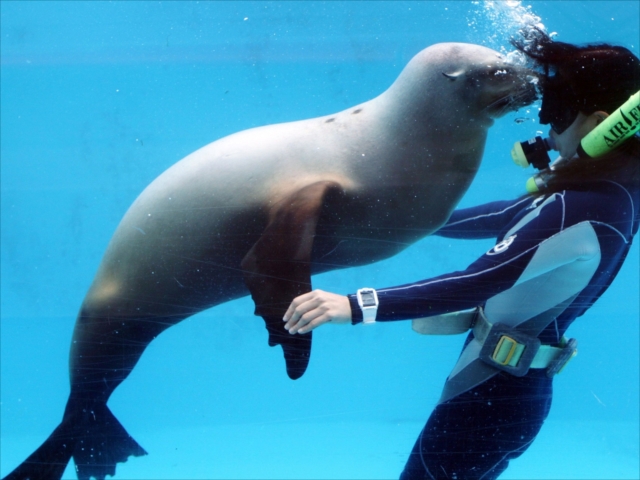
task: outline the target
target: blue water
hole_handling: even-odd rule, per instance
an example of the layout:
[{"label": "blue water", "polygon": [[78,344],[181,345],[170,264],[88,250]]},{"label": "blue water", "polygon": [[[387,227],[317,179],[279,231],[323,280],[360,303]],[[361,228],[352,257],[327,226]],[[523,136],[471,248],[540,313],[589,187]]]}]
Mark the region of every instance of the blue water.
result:
[{"label": "blue water", "polygon": [[[387,88],[414,54],[436,42],[461,41],[508,49],[508,15],[484,2],[2,2],[1,7],[1,228],[1,475],[7,474],[49,435],[60,419],[68,393],[67,360],[75,316],[114,229],[131,202],[158,175],[181,158],[217,138],[250,127],[329,114],[374,97]],[[150,455],[118,465],[117,478],[396,478],[415,439],[438,398],[442,384],[461,349],[462,337],[426,338],[413,334],[405,321],[373,328],[323,327],[316,332],[311,363],[305,377],[293,383],[286,377],[280,349],[268,348],[262,320],[252,315],[253,304],[246,298],[214,308],[173,327],[152,343],[134,372],[109,401],[113,413]],[[502,477],[512,479],[608,479],[639,478],[639,252],[637,241],[615,283],[591,310],[568,331],[580,341],[580,354],[555,382],[553,411],[534,445]],[[346,294],[365,284],[381,288],[463,268],[493,242],[457,242],[433,237],[421,241],[393,259],[367,267],[339,271],[314,278],[314,286]],[[640,1],[530,1],[531,9],[559,40],[578,43],[608,41],[639,51]],[[461,205],[519,196],[530,173],[513,166],[508,153],[514,141],[532,137],[538,129],[535,106],[500,119],[491,130],[481,171]],[[76,478],[71,465],[64,478]]]}]

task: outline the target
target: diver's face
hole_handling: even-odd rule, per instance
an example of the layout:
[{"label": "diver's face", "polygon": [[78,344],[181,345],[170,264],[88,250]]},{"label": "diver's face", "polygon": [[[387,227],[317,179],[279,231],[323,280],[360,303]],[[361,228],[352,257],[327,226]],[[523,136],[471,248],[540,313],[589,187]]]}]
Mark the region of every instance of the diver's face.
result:
[{"label": "diver's face", "polygon": [[552,128],[549,135],[555,140],[556,149],[562,158],[568,159],[573,157],[576,153],[581,140],[598,124],[598,117],[594,114],[587,116],[579,111],[576,118],[571,125],[559,134]]}]

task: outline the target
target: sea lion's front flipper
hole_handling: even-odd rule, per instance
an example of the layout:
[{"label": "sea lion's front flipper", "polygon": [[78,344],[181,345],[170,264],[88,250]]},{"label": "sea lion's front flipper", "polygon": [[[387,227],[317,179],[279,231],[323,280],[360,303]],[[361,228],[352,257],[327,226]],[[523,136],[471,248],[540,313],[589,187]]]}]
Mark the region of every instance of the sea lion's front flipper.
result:
[{"label": "sea lion's front flipper", "polygon": [[323,202],[328,192],[342,192],[341,187],[336,182],[322,181],[304,187],[277,204],[270,212],[268,225],[260,238],[243,259],[241,264],[246,284],[256,305],[255,314],[264,317],[269,335],[269,346],[282,345],[288,374],[290,378],[295,380],[303,375],[308,365],[311,347],[311,333],[290,335],[284,328],[283,316],[292,300],[297,296],[311,291],[311,257],[316,226],[322,210]]}]

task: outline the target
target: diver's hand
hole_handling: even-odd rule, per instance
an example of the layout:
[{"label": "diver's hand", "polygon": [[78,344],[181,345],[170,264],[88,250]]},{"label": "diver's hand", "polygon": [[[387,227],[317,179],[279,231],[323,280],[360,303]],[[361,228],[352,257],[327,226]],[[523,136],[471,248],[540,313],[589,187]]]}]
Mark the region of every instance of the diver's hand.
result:
[{"label": "diver's hand", "polygon": [[327,322],[338,323],[351,323],[351,309],[348,297],[327,292],[320,290],[316,290],[299,296],[293,300],[283,318],[285,328],[290,334],[301,333],[306,333]]}]

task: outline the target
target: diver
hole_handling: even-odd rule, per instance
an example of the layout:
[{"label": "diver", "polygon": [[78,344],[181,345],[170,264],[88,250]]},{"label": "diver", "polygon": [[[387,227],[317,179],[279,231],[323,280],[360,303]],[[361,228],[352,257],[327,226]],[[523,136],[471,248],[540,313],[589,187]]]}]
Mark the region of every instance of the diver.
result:
[{"label": "diver", "polygon": [[[379,289],[365,288],[346,296],[316,290],[296,298],[284,316],[285,327],[291,334],[305,333],[327,322],[359,324],[413,319],[414,330],[428,335],[470,331],[461,354],[445,383],[442,396],[416,441],[400,479],[495,479],[532,444],[550,410],[553,378],[576,353],[576,340],[563,336],[573,321],[585,313],[608,288],[625,260],[640,221],[640,140],[637,133],[640,122],[640,60],[626,48],[604,44],[580,46],[555,41],[541,32],[533,42],[514,42],[540,72],[539,85],[542,96],[540,123],[552,127],[546,145],[558,151],[560,156],[552,165],[535,161],[541,171],[527,184],[529,195],[510,201],[499,201],[455,211],[437,235],[458,239],[497,238],[497,244],[465,269],[405,285]],[[513,156],[522,164],[529,163],[521,150]]]}]

